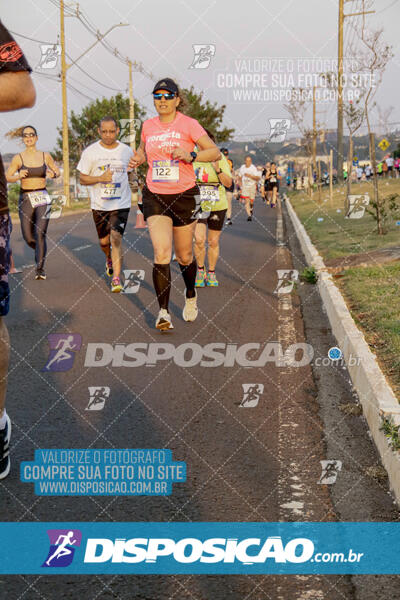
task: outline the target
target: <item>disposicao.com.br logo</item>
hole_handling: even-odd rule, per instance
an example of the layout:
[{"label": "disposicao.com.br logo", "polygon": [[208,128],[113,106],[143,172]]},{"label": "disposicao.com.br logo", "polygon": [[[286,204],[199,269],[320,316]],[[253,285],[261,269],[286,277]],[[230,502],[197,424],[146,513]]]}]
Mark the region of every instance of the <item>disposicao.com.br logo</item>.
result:
[{"label": "disposicao.com.br logo", "polygon": [[233,538],[216,538],[202,539],[191,537],[176,540],[169,538],[138,538],[124,539],[92,538],[87,540],[84,558],[84,563],[105,563],[110,561],[114,563],[161,563],[167,558],[173,559],[174,563],[185,564],[199,563],[212,564],[222,563],[227,564],[240,563],[244,565],[252,565],[265,563],[269,561],[281,564],[289,563],[296,564],[311,562],[336,563],[359,562],[364,554],[355,552],[351,549],[346,552],[324,553],[320,552],[316,553],[313,541],[307,538],[294,538],[284,543],[280,536],[270,536],[265,539],[259,538],[249,538],[240,540]]},{"label": "disposicao.com.br logo", "polygon": [[302,367],[310,364],[314,354],[313,348],[310,344],[302,343],[295,343],[284,349],[281,343],[277,342],[239,344],[215,342],[203,346],[196,343],[184,343],[177,346],[170,343],[120,343],[116,344],[102,343],[88,343],[85,361],[85,367],[139,367],[144,366],[153,367],[162,362],[170,360],[180,367],[190,368],[195,366],[208,367],[233,367],[237,365],[244,367],[263,367],[272,362],[278,367]]}]

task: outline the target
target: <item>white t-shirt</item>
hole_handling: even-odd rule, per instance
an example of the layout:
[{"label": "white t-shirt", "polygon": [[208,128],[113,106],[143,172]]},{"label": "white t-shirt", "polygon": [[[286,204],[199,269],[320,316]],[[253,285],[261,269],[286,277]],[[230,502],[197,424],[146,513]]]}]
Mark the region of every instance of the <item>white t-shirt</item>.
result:
[{"label": "white t-shirt", "polygon": [[387,157],[389,158],[386,158],[386,163],[388,167],[393,167],[394,161],[395,160],[391,157]]},{"label": "white t-shirt", "polygon": [[248,167],[245,166],[247,165],[242,165],[239,170],[239,174],[243,179],[243,185],[247,186],[256,185],[257,182],[255,180],[248,177],[245,175],[250,174],[256,176],[261,176],[261,174],[253,163]]},{"label": "white t-shirt", "polygon": [[129,161],[133,153],[130,147],[120,142],[115,148],[107,149],[98,141],[85,148],[82,154],[77,168],[83,175],[99,176],[109,168],[113,174],[112,183],[99,183],[87,186],[89,190],[91,201],[91,208],[95,210],[108,211],[127,208],[131,208],[131,192],[128,181],[127,169]]}]

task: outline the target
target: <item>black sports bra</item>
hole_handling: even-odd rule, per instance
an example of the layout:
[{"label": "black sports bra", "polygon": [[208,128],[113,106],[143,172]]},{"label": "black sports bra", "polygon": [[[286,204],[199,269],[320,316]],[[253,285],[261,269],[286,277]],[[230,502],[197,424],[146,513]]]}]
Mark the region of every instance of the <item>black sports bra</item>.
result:
[{"label": "black sports bra", "polygon": [[41,166],[37,167],[31,167],[24,165],[23,158],[21,154],[19,154],[22,164],[19,170],[23,169],[27,169],[28,173],[27,177],[23,179],[25,180],[29,178],[46,178],[46,174],[47,168],[45,161],[45,155],[43,151],[43,163]]}]

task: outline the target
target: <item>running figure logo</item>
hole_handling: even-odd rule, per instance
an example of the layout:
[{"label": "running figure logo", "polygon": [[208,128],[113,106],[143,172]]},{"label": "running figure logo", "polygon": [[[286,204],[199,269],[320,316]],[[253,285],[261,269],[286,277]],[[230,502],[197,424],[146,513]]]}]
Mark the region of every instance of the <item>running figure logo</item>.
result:
[{"label": "running figure logo", "polygon": [[349,195],[348,198],[349,201],[348,210],[344,218],[359,219],[363,217],[365,213],[365,208],[369,205],[370,199],[368,194],[363,195]]},{"label": "running figure logo", "polygon": [[57,65],[59,56],[61,55],[61,46],[57,44],[47,44],[40,46],[42,55],[39,63],[37,68],[44,69],[54,69]]},{"label": "running figure logo", "polygon": [[124,280],[125,280],[123,292],[127,294],[130,293],[138,293],[141,283],[144,279],[145,275],[145,270],[124,270]]},{"label": "running figure logo", "polygon": [[88,387],[90,397],[89,402],[85,410],[98,411],[103,409],[106,401],[110,395],[110,387]]},{"label": "running figure logo", "polygon": [[[120,142],[124,143],[129,144],[135,141],[135,132],[140,130],[141,124],[142,123],[140,119],[120,119],[119,124],[120,122],[120,134],[119,138]],[[133,125],[133,131],[131,135],[130,129],[130,125],[131,121]]]},{"label": "running figure logo", "polygon": [[76,547],[80,546],[82,538],[82,534],[80,530],[67,530],[56,529],[52,530],[47,530],[50,542],[50,546],[47,558],[41,567],[54,567],[56,568],[69,566],[73,560]]},{"label": "running figure logo", "polygon": [[47,205],[46,212],[43,218],[50,219],[56,219],[60,217],[62,213],[63,208],[66,204],[66,196],[54,194],[50,196],[51,199],[51,203]]},{"label": "running figure logo", "polygon": [[320,478],[317,484],[325,484],[329,485],[335,483],[337,478],[338,473],[342,470],[342,462],[339,460],[323,460],[320,461],[322,469],[322,473]]},{"label": "running figure logo", "polygon": [[215,44],[195,44],[191,47],[193,47],[194,55],[193,60],[189,68],[192,69],[206,69],[210,65],[211,59],[215,54],[216,48]]},{"label": "running figure logo", "polygon": [[270,131],[269,142],[282,142],[285,140],[291,124],[291,120],[285,118],[279,119],[273,118],[275,119],[269,119]]},{"label": "running figure logo", "polygon": [[243,398],[239,406],[240,407],[244,407],[249,408],[257,406],[259,401],[260,395],[263,394],[264,388],[264,384],[257,384],[251,383],[249,384],[242,384],[243,390]]},{"label": "running figure logo", "polygon": [[278,279],[278,283],[276,288],[274,292],[276,294],[287,294],[292,292],[294,285],[294,283],[298,281],[299,276],[297,270],[277,270]]},{"label": "running figure logo", "polygon": [[82,342],[81,334],[51,334],[46,337],[48,337],[50,348],[49,356],[46,364],[42,370],[42,372],[64,372],[70,370],[73,365],[75,357],[75,353],[80,350]]}]

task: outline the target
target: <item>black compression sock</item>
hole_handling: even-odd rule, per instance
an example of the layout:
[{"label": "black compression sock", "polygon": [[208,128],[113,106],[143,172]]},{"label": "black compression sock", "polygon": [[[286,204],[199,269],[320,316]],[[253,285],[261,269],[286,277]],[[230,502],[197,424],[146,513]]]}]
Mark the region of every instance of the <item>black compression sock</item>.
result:
[{"label": "black compression sock", "polygon": [[153,264],[153,282],[160,308],[168,310],[169,297],[170,293],[171,283],[171,277],[170,264]]},{"label": "black compression sock", "polygon": [[196,259],[193,259],[192,263],[188,265],[183,265],[179,264],[182,274],[186,287],[186,298],[192,298],[196,295],[195,290],[195,284],[197,269],[197,264]]}]

